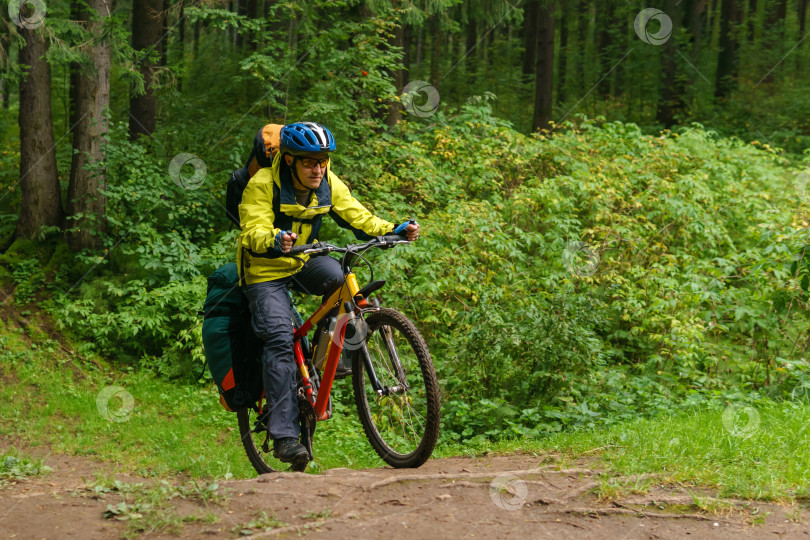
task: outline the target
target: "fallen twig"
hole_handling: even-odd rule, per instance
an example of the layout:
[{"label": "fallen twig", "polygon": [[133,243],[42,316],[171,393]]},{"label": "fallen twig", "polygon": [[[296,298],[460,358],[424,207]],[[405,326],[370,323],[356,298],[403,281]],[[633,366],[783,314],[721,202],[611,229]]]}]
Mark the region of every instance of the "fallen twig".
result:
[{"label": "fallen twig", "polygon": [[553,510],[547,513],[578,514],[589,515],[587,514],[606,515],[620,514],[623,515],[632,515],[649,518],[670,519],[693,519],[703,521],[711,521],[715,522],[732,523],[714,517],[693,513],[692,514],[678,513],[647,512],[625,508],[567,508],[559,510]]},{"label": "fallen twig", "polygon": [[533,469],[506,471],[497,471],[481,473],[454,473],[418,474],[404,475],[393,477],[377,482],[366,487],[366,490],[382,487],[390,484],[409,481],[430,480],[453,479],[492,478],[505,475],[521,476],[551,474],[571,475],[576,474],[586,474],[590,475],[600,472],[589,469],[583,469],[577,468],[556,470],[550,469],[537,468]]},{"label": "fallen twig", "polygon": [[[442,484],[438,486],[439,488],[462,487],[485,487],[489,488],[492,482],[473,482],[460,480],[458,481],[452,481],[448,483]],[[529,485],[537,485],[546,486],[550,483],[543,481],[526,480],[522,483]]]},{"label": "fallen twig", "polygon": [[[701,507],[701,505],[696,504],[694,499],[689,496],[683,496],[664,495],[651,498],[624,499],[622,503],[641,506],[652,506],[660,504],[669,505],[680,505]],[[717,503],[734,506],[747,506],[753,503],[750,501],[746,501],[733,499],[717,498],[706,497],[708,498],[700,498],[700,502],[710,504]]]}]

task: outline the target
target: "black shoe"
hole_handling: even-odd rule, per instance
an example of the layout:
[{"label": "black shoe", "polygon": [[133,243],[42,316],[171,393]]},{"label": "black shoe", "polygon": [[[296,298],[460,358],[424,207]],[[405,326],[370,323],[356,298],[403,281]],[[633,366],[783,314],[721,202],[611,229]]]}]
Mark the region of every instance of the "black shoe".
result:
[{"label": "black shoe", "polygon": [[292,437],[288,437],[274,440],[274,457],[285,463],[291,463],[298,464],[302,462],[305,463],[309,460],[309,455],[305,447],[296,439]]}]

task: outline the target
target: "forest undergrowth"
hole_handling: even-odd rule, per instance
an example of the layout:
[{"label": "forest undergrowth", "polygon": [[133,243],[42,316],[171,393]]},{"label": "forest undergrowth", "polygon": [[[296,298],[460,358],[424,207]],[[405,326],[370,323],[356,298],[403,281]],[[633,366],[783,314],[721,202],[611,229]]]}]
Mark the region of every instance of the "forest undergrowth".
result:
[{"label": "forest undergrowth", "polygon": [[[444,439],[464,443],[519,437],[534,438],[573,427],[588,428],[700,406],[719,409],[733,403],[804,398],[809,389],[807,293],[810,279],[807,172],[810,156],[787,156],[771,146],[722,137],[698,124],[647,136],[634,124],[579,118],[550,132],[526,136],[492,114],[490,94],[421,121],[404,121],[388,133],[340,149],[331,165],[362,203],[391,222],[417,218],[424,233],[415,245],[374,254],[375,276],[389,281],[380,295],[384,304],[408,313],[427,339],[442,383]],[[205,295],[207,274],[235,258],[236,231],[229,226],[222,204],[228,172],[241,165],[249,142],[203,154],[208,174],[194,190],[167,175],[166,157],[144,143],[127,141],[119,124],[106,147],[107,212],[104,250],[71,254],[57,230],[44,230],[37,240],[6,241],[0,271],[9,302],[43,307],[60,330],[74,337],[80,356],[96,355],[114,371],[148,372],[179,385],[194,385],[204,363],[199,312]],[[353,239],[326,219],[320,239],[339,244]],[[14,221],[0,215],[0,233],[10,239]],[[185,131],[174,129],[174,148],[194,143],[176,139]],[[313,308],[312,300],[300,299],[301,310]]]}]

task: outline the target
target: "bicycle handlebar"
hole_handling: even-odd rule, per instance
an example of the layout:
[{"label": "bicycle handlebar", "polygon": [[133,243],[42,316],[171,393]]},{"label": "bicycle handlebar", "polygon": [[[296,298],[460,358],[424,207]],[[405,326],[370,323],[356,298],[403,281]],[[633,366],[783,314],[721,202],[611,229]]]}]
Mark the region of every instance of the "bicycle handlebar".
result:
[{"label": "bicycle handlebar", "polygon": [[347,253],[348,252],[357,252],[372,247],[389,248],[399,244],[411,244],[405,235],[390,235],[378,236],[363,244],[351,244],[341,247],[326,243],[321,242],[292,247],[284,256],[289,256],[301,254],[309,254],[307,255],[335,252]]}]

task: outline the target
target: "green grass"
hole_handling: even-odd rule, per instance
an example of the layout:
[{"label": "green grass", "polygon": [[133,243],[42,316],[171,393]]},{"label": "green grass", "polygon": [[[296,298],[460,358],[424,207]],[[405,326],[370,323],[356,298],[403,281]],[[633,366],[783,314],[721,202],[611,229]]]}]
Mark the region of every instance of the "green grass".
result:
[{"label": "green grass", "polygon": [[[0,408],[0,434],[18,437],[30,445],[46,445],[51,451],[86,456],[95,459],[117,463],[121,471],[144,476],[180,475],[192,478],[247,478],[256,476],[240,443],[236,415],[222,409],[214,386],[181,384],[141,373],[128,372],[105,375],[88,363],[69,358],[58,349],[42,343],[33,351],[19,328],[4,328],[0,320],[0,372],[15,381],[0,385],[0,399],[6,406]],[[383,465],[366,441],[349,398],[351,380],[342,380],[335,385],[334,418],[318,425],[315,443],[316,461],[309,465],[312,472],[338,467],[363,468]],[[127,394],[113,392],[107,403],[106,416],[99,411],[97,401],[106,387],[121,387]]]},{"label": "green grass", "polygon": [[[767,500],[802,499],[809,497],[810,483],[810,405],[800,402],[780,402],[762,401],[755,406],[758,416],[751,420],[742,409],[726,409],[731,413],[737,412],[735,421],[734,414],[727,414],[724,422],[723,410],[699,409],[690,413],[625,422],[609,428],[560,434],[542,440],[504,441],[467,449],[472,454],[484,449],[494,452],[509,452],[520,451],[539,454],[554,451],[562,454],[564,464],[570,465],[577,458],[588,458],[591,468],[604,468],[611,476],[657,473],[664,482],[698,485],[718,489],[718,496],[732,496]],[[441,450],[443,455],[451,454],[457,450],[451,446]]]},{"label": "green grass", "polygon": [[16,449],[13,449],[0,455],[0,487],[8,481],[21,479],[32,476],[37,476],[49,473],[53,470],[45,464],[43,458],[34,458],[24,455]]},{"label": "green grass", "polygon": [[[51,451],[85,456],[117,464],[118,471],[145,476],[196,478],[247,478],[255,476],[240,444],[235,415],[221,408],[214,386],[178,384],[141,373],[102,374],[43,342],[33,351],[19,328],[3,328],[0,332],[0,370],[5,382],[0,387],[0,435],[14,436],[31,445],[46,445]],[[550,452],[561,452],[565,465],[583,457],[591,467],[605,468],[611,476],[647,473],[660,474],[663,481],[716,488],[721,496],[735,496],[768,500],[810,497],[809,406],[803,402],[756,402],[758,418],[741,409],[721,409],[700,408],[688,413],[626,422],[604,429],[559,434],[539,440],[509,440],[462,445],[440,440],[433,457],[474,456],[492,452],[530,452],[540,457]],[[337,467],[362,468],[383,466],[366,441],[351,402],[348,380],[336,384],[334,419],[319,424],[315,442],[316,461],[310,467],[311,473]],[[107,416],[98,411],[97,397],[108,386],[122,387],[132,398],[131,404],[120,393],[110,398]],[[42,471],[42,464],[4,456],[10,471]],[[616,487],[606,483],[606,493]]]},{"label": "green grass", "polygon": [[[132,485],[115,481],[111,484],[98,483],[92,487],[96,497],[104,501],[107,494],[113,492],[120,496],[122,500],[116,504],[108,504],[103,516],[107,519],[112,519],[125,522],[126,526],[122,536],[126,538],[135,538],[142,534],[163,532],[179,536],[183,523],[194,522],[213,523],[219,520],[210,509],[211,504],[221,505],[230,499],[216,483],[207,484],[194,482],[176,486],[164,481],[154,485],[145,485],[141,483]],[[183,516],[179,515],[173,500],[178,498],[195,501],[206,509],[204,513]]]},{"label": "green grass", "polygon": [[[718,487],[721,495],[760,499],[779,499],[789,497],[807,497],[810,478],[810,435],[807,428],[810,417],[810,408],[806,404],[787,402],[780,403],[762,402],[756,406],[760,421],[742,420],[749,430],[730,423],[720,410],[702,410],[674,417],[664,417],[627,423],[601,432],[561,435],[553,441],[556,447],[574,452],[603,447],[602,459],[612,471],[624,474],[660,472],[677,481]],[[738,418],[747,416],[740,412]]]},{"label": "green grass", "polygon": [[287,524],[279,520],[272,514],[268,515],[265,511],[261,511],[249,522],[243,525],[238,525],[232,528],[231,531],[234,535],[241,536],[248,536],[262,532],[268,532],[274,529],[286,526]]}]

